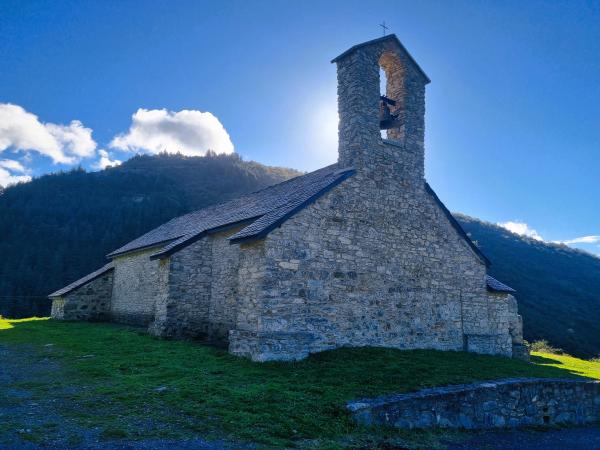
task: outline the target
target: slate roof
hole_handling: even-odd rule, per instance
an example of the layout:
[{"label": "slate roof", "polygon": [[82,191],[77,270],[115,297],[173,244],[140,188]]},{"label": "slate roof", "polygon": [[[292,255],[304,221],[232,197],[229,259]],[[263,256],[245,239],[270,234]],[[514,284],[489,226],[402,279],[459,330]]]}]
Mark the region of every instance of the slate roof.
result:
[{"label": "slate roof", "polygon": [[[209,233],[239,225],[247,225],[229,238],[230,242],[237,243],[263,237],[298,211],[330,189],[355,173],[353,168],[338,169],[337,163],[326,167],[224,203],[199,210],[176,218],[156,228],[107,255],[112,257],[138,250],[157,247],[156,252],[151,255],[151,259],[164,258],[187,246]],[[489,267],[490,262],[468,236],[450,212],[440,200],[430,186],[426,182],[425,189],[438,204],[452,225],[482,261]]]},{"label": "slate roof", "polygon": [[196,211],[174,219],[149,232],[109,254],[108,258],[133,251],[163,245],[151,258],[165,257],[186,246],[208,233],[239,224],[248,225],[230,238],[233,243],[263,237],[300,209],[316,199],[325,192],[354,174],[354,170],[350,168],[341,169],[335,164],[224,203]]},{"label": "slate roof", "polygon": [[492,291],[499,292],[511,293],[515,293],[517,291],[512,288],[497,280],[489,275],[486,275],[486,280],[487,288]]},{"label": "slate roof", "polygon": [[69,293],[91,281],[101,276],[107,272],[114,269],[113,262],[107,264],[101,268],[83,277],[61,289],[49,295],[50,298],[62,296]]},{"label": "slate roof", "polygon": [[[227,202],[199,210],[174,219],[143,235],[109,254],[108,258],[142,249],[156,248],[156,252],[150,256],[153,259],[165,257],[194,242],[207,234],[239,225],[246,226],[228,238],[233,244],[263,237],[298,211],[355,173],[353,168],[338,169],[337,163]],[[428,184],[424,183],[426,190],[438,204],[455,229],[466,241],[485,264],[490,265],[489,261],[471,240]],[[58,297],[66,294],[114,269],[113,262],[49,295],[49,297]],[[511,293],[515,290],[486,274],[487,288],[493,291]]]}]

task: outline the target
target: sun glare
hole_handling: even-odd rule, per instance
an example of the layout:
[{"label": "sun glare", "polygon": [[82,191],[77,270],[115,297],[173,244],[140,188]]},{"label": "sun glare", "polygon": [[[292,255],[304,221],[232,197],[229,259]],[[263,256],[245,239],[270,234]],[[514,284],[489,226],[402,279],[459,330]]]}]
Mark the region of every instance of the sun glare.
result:
[{"label": "sun glare", "polygon": [[34,321],[48,320],[50,317],[34,317],[19,319],[8,319],[0,316],[0,331],[9,329],[14,328],[14,324],[29,322]]},{"label": "sun glare", "polygon": [[324,163],[333,163],[337,158],[338,132],[338,124],[339,120],[335,102],[331,103],[322,102],[313,109],[311,120],[311,133],[313,137],[314,152],[316,157]]}]

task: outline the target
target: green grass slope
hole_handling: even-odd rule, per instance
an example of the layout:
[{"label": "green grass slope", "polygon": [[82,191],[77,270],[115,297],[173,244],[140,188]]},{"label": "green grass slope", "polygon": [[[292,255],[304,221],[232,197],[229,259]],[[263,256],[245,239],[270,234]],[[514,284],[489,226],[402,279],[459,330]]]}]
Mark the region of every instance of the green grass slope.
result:
[{"label": "green grass slope", "polygon": [[[350,400],[397,392],[415,391],[421,388],[511,377],[569,377],[584,376],[600,379],[600,363],[591,363],[568,357],[540,354],[533,356],[533,364],[506,358],[464,353],[419,350],[409,351],[375,348],[342,349],[321,353],[297,363],[254,363],[208,346],[190,342],[157,340],[142,332],[112,324],[69,323],[46,320],[5,321],[0,320],[0,344],[13,350],[31,353],[62,369],[47,381],[12,387],[33,390],[37,398],[51,397],[54,405],[64,405],[63,414],[89,427],[100,427],[106,437],[186,436],[191,434],[258,443],[278,448],[312,442],[316,448],[347,448],[351,442],[360,442],[367,431],[353,424],[345,410],[345,403]],[[161,423],[160,427],[138,427],[136,423]]]},{"label": "green grass slope", "polygon": [[455,216],[465,230],[492,262],[490,273],[501,281],[516,289],[520,312],[523,316],[525,339],[532,341],[544,339],[573,355],[589,358],[600,354],[600,259],[588,253],[560,245],[541,242],[514,234],[498,226],[456,213]]}]

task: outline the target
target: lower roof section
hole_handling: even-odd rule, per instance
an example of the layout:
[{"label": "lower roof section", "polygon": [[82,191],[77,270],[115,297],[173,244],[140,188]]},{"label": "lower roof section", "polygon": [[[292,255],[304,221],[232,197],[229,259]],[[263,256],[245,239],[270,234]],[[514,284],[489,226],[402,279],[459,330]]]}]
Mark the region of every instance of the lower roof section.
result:
[{"label": "lower roof section", "polygon": [[486,283],[488,290],[495,292],[514,293],[517,291],[489,275],[486,275]]},{"label": "lower roof section", "polygon": [[59,297],[67,294],[88,283],[110,271],[114,269],[112,261],[101,268],[77,280],[63,288],[53,293],[48,296],[50,298]]}]

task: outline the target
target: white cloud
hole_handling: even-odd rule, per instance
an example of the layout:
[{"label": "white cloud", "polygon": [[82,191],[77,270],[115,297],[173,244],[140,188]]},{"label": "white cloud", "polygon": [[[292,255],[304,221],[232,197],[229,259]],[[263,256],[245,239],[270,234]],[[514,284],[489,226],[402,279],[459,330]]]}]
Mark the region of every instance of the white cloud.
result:
[{"label": "white cloud", "polygon": [[593,244],[600,243],[600,236],[596,235],[589,235],[591,236],[586,236],[578,237],[573,239],[562,241],[556,241],[556,243],[562,243],[567,245],[576,244]]},{"label": "white cloud", "polygon": [[108,167],[112,166],[116,166],[121,165],[122,161],[116,159],[112,160],[110,154],[106,150],[100,149],[98,152],[100,158],[97,162],[92,165],[92,168],[102,170]]},{"label": "white cloud", "polygon": [[519,235],[528,237],[536,240],[543,241],[542,237],[536,230],[529,227],[526,223],[518,221],[508,221],[503,223],[498,223],[498,225],[514,233]]},{"label": "white cloud", "polygon": [[28,169],[23,166],[19,161],[14,160],[2,159],[0,162],[0,186],[5,186],[3,187],[21,182],[27,182],[31,180],[31,176],[27,175]]},{"label": "white cloud", "polygon": [[[539,241],[544,241],[543,237],[534,229],[530,227],[526,223],[519,221],[509,221],[502,223],[498,223],[498,225],[514,233],[522,236],[526,236]],[[579,244],[600,244],[600,235],[588,235],[560,241],[549,241],[554,244],[561,244],[573,246]]]},{"label": "white cloud", "polygon": [[37,116],[14,104],[0,103],[0,153],[6,149],[10,149],[35,152],[50,157],[55,163],[74,164],[83,158],[93,156],[96,148],[96,142],[91,138],[92,130],[83,126],[80,121],[74,120],[68,125],[64,125],[40,122]]},{"label": "white cloud", "polygon": [[0,186],[5,187],[22,182],[27,182],[31,181],[31,176],[25,175],[13,175],[8,171],[0,167]]},{"label": "white cloud", "polygon": [[152,153],[159,153],[165,151],[171,153],[180,153],[190,156],[202,156],[209,150],[219,153],[231,153],[235,150],[227,132],[221,123],[212,113],[193,110],[183,110],[178,112],[168,111],[164,109],[154,110],[139,109],[132,116],[132,123],[128,132],[117,136],[110,143],[111,147],[129,151],[143,150]]},{"label": "white cloud", "polygon": [[0,167],[11,170],[12,171],[20,173],[25,173],[29,170],[23,166],[20,162],[15,160],[1,159],[0,162]]},{"label": "white cloud", "polygon": [[77,120],[73,120],[68,126],[51,124],[46,124],[46,128],[62,147],[64,151],[76,157],[82,158],[94,156],[96,147],[96,142],[91,138],[92,130],[83,126],[81,122]]}]

